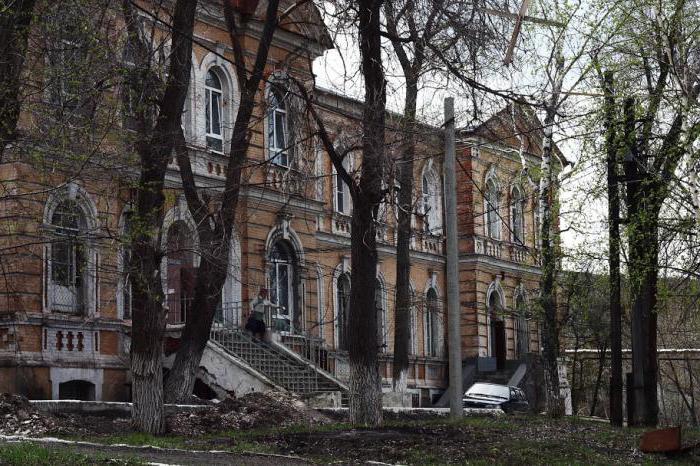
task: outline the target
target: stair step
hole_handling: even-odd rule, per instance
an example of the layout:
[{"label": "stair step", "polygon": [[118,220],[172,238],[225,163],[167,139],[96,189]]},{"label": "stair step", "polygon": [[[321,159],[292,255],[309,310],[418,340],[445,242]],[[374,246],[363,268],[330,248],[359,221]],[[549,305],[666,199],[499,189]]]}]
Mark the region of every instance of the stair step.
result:
[{"label": "stair step", "polygon": [[308,365],[269,344],[254,340],[249,336],[239,331],[223,329],[212,332],[212,339],[216,341],[227,351],[233,355],[245,361],[252,367],[264,374],[276,383],[293,392],[303,393],[324,392],[342,390],[338,385],[315,370],[309,360]]}]

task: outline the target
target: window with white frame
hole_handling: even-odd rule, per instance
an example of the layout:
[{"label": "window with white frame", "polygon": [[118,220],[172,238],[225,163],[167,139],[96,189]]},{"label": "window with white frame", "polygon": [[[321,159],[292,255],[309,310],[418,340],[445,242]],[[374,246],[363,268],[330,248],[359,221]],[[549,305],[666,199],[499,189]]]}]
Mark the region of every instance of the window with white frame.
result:
[{"label": "window with white frame", "polygon": [[224,102],[222,81],[217,70],[214,67],[207,72],[205,80],[205,110],[206,142],[207,148],[216,152],[223,152],[223,115],[222,110]]},{"label": "window with white frame", "polygon": [[387,335],[388,331],[387,326],[387,314],[385,294],[385,289],[380,279],[377,279],[377,286],[375,292],[375,300],[377,324],[377,341],[379,352],[386,352],[388,347],[388,340]]},{"label": "window with white frame", "polygon": [[347,320],[350,311],[349,307],[350,301],[350,293],[351,289],[350,274],[346,272],[341,274],[337,279],[336,288],[336,320],[337,334],[336,349],[340,351],[344,351],[348,349]]},{"label": "window with white frame", "polygon": [[524,211],[525,199],[520,188],[518,186],[514,186],[511,193],[511,229],[512,241],[517,244],[524,245],[525,240],[524,233]]},{"label": "window with white frame", "polygon": [[422,178],[422,210],[424,221],[424,228],[426,232],[434,235],[438,235],[442,234],[443,227],[442,210],[442,203],[440,178],[432,167],[425,169]]},{"label": "window with white frame", "polygon": [[440,321],[438,297],[436,289],[431,287],[426,293],[425,318],[424,326],[426,354],[428,356],[440,356]]},{"label": "window with white frame", "polygon": [[484,204],[485,216],[486,232],[489,237],[495,239],[500,240],[501,236],[501,222],[499,214],[500,198],[499,189],[494,177],[488,177],[486,184]]},{"label": "window with white frame", "polygon": [[59,312],[82,314],[88,310],[88,252],[87,236],[88,232],[88,224],[85,212],[76,200],[64,199],[56,205],[51,216],[50,221],[53,232],[47,264],[48,291],[47,295],[49,310]]},{"label": "window with white frame", "polygon": [[[350,189],[346,182],[343,179],[339,172],[334,167],[333,172],[334,196],[334,207],[336,212],[346,215],[351,215],[352,211],[352,201],[350,193]],[[342,164],[346,171],[346,172],[351,173],[353,167],[352,154],[347,154]]]},{"label": "window with white frame", "polygon": [[290,146],[288,105],[287,98],[288,94],[278,85],[272,85],[268,93],[267,130],[267,135],[269,155],[269,159],[278,166],[289,167],[292,161],[292,149]]}]

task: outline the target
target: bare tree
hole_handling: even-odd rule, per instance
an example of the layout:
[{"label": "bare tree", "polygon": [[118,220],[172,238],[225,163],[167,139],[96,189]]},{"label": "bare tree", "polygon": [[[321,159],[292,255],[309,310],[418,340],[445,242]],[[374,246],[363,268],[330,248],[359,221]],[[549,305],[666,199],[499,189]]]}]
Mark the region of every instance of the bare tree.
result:
[{"label": "bare tree", "polygon": [[132,394],[133,402],[132,419],[138,429],[152,433],[161,433],[165,430],[163,402],[163,340],[166,323],[160,267],[163,256],[160,245],[161,231],[164,213],[164,183],[167,166],[171,159],[175,141],[180,133],[181,117],[189,85],[192,53],[192,39],[197,1],[178,0],[175,4],[172,19],[172,44],[168,59],[168,72],[164,83],[151,65],[153,55],[148,41],[143,35],[137,6],[129,0],[123,0],[122,7],[128,29],[129,42],[133,50],[136,65],[128,78],[128,86],[135,95],[157,96],[139,106],[135,116],[138,126],[135,148],[140,160],[140,169],[135,206],[132,218],[132,258],[130,263],[133,307],[131,352]]}]

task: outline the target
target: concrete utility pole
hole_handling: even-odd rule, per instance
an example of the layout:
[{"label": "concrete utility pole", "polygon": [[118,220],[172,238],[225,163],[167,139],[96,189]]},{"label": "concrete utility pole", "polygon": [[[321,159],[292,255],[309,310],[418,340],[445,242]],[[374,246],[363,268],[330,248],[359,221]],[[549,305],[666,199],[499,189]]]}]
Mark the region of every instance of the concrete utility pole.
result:
[{"label": "concrete utility pole", "polygon": [[445,124],[445,157],[443,166],[444,174],[444,191],[446,218],[446,232],[447,254],[446,268],[447,278],[448,334],[449,366],[450,413],[453,418],[461,418],[463,413],[462,400],[463,392],[461,346],[461,337],[459,293],[458,246],[456,206],[455,128],[454,117],[454,101],[453,97],[447,97],[444,102]]}]

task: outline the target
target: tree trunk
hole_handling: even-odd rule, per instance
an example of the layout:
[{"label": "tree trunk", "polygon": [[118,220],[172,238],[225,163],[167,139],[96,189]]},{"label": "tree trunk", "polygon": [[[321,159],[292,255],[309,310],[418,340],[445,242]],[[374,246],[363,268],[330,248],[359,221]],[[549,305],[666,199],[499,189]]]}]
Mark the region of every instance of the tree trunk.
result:
[{"label": "tree trunk", "polygon": [[599,396],[599,392],[600,386],[602,379],[602,375],[604,368],[606,356],[607,347],[607,343],[606,341],[601,351],[599,351],[599,360],[598,371],[596,379],[591,407],[590,416],[594,416]]},{"label": "tree trunk", "polygon": [[166,400],[171,403],[186,402],[192,394],[202,356],[206,347],[217,307],[221,300],[221,293],[226,277],[226,266],[228,261],[216,261],[217,257],[228,257],[229,249],[228,244],[221,244],[220,250],[215,251],[221,256],[214,256],[210,253],[202,255],[201,264],[198,269],[192,306],[193,312],[188,313],[175,360],[167,379],[165,387]]},{"label": "tree trunk", "polygon": [[410,242],[412,233],[411,222],[413,213],[414,191],[413,179],[415,148],[415,139],[414,132],[416,128],[415,122],[416,102],[418,90],[417,79],[406,76],[407,84],[403,128],[403,136],[405,140],[402,150],[402,155],[398,172],[400,190],[398,196],[398,213],[396,259],[395,335],[394,341],[393,368],[393,391],[398,392],[405,392],[407,388],[407,378],[409,361],[412,300],[410,285],[410,272],[411,268],[410,249]]},{"label": "tree trunk", "polygon": [[557,417],[564,414],[564,405],[560,391],[558,371],[559,345],[559,322],[555,294],[555,281],[556,269],[555,242],[552,236],[553,226],[553,207],[554,197],[552,193],[553,177],[551,165],[552,149],[552,127],[554,120],[554,105],[548,109],[548,114],[545,120],[545,136],[542,161],[542,179],[540,193],[540,207],[542,212],[541,239],[542,262],[541,295],[541,300],[543,312],[543,347],[547,386],[547,411],[550,416]]},{"label": "tree trunk", "polygon": [[655,426],[658,422],[657,367],[656,342],[657,336],[656,305],[659,245],[658,240],[658,217],[664,196],[656,174],[649,174],[645,169],[645,161],[641,159],[635,129],[636,118],[634,98],[628,98],[624,104],[626,145],[631,156],[624,161],[625,180],[627,184],[627,200],[628,222],[627,232],[629,254],[628,267],[631,294],[633,298],[631,319],[633,390],[634,394],[634,418],[627,421],[632,425]]},{"label": "tree trunk", "polygon": [[[165,430],[163,401],[162,346],[167,319],[163,307],[163,293],[160,270],[163,254],[160,247],[161,230],[164,214],[164,187],[165,175],[175,142],[181,130],[181,116],[190,81],[192,46],[192,37],[197,1],[178,0],[174,8],[172,30],[178,32],[173,34],[167,81],[158,105],[158,114],[154,125],[150,124],[144,111],[140,112],[139,135],[136,147],[141,162],[141,172],[137,187],[137,196],[134,220],[134,246],[130,277],[132,281],[133,301],[131,356],[131,366],[133,381],[133,397],[132,420],[137,429],[154,434],[161,434]],[[137,65],[147,66],[149,49],[140,39],[138,24],[139,20],[130,2],[126,0],[122,3],[128,26],[130,40],[137,46]],[[148,91],[146,81],[142,79],[130,82],[134,91],[141,93]]]},{"label": "tree trunk", "polygon": [[378,370],[378,342],[368,344],[367,337],[377,335],[377,308],[375,303],[377,267],[376,228],[374,215],[382,198],[382,187],[385,135],[385,112],[386,94],[380,32],[380,10],[382,2],[378,0],[359,0],[359,42],[365,86],[365,103],[362,119],[362,153],[361,174],[358,186],[354,191],[354,207],[351,223],[351,278],[352,282],[348,323],[348,343],[350,370],[350,418],[353,425],[376,426],[382,424],[382,407],[381,380]]},{"label": "tree trunk", "polygon": [[2,162],[5,147],[16,138],[16,129],[21,106],[20,90],[21,86],[21,75],[27,50],[28,34],[33,20],[35,0],[18,0],[4,4],[0,17],[0,162]]},{"label": "tree trunk", "polygon": [[605,106],[606,149],[607,169],[609,242],[609,286],[611,369],[609,404],[610,408],[610,421],[612,425],[622,427],[623,421],[622,393],[623,389],[622,370],[622,336],[620,282],[620,234],[619,227],[620,207],[616,133],[614,90],[612,72],[605,72],[603,85],[606,98]]},{"label": "tree trunk", "polygon": [[[370,202],[355,203],[352,216],[351,245],[351,284],[350,311],[348,321],[348,344],[350,371],[350,420],[353,425],[376,426],[382,424],[382,402],[381,381],[378,368],[378,341],[370,336],[377,335],[377,322],[375,300],[375,291],[377,284],[377,257],[374,221]],[[363,172],[366,163],[363,158]]]}]

